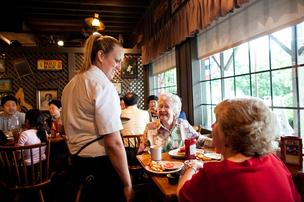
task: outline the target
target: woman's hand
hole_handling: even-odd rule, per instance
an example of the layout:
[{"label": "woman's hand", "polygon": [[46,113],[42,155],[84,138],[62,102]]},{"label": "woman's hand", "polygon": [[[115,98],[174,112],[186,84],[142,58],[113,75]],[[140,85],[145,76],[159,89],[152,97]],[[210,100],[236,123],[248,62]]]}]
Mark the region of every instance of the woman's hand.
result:
[{"label": "woman's hand", "polygon": [[190,180],[195,173],[197,173],[198,169],[202,168],[203,167],[203,163],[202,161],[194,160],[187,160],[189,161],[185,161],[185,165],[182,172],[183,173],[180,178],[177,189],[177,195],[178,195],[181,188],[182,188],[186,181]]}]

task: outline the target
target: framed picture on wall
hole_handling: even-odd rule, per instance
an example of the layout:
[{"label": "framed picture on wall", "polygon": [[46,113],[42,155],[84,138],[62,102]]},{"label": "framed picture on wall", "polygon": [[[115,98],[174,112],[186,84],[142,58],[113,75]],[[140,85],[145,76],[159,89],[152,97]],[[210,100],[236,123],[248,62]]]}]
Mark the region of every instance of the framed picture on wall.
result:
[{"label": "framed picture on wall", "polygon": [[11,92],[12,90],[12,80],[10,79],[0,79],[0,93]]},{"label": "framed picture on wall", "polygon": [[38,90],[37,91],[37,98],[36,96],[37,102],[37,108],[40,110],[45,111],[49,110],[49,108],[48,104],[51,100],[56,99],[57,99],[58,95],[58,90],[56,89],[40,89]]},{"label": "framed picture on wall", "polygon": [[286,137],[281,137],[281,158],[283,162],[290,165],[294,165],[300,168],[302,168],[302,139],[298,137],[294,136],[284,136]]},{"label": "framed picture on wall", "polygon": [[121,64],[121,78],[124,79],[133,79],[137,78],[138,74],[138,72],[137,61],[135,57],[131,56],[125,56],[125,57]]}]

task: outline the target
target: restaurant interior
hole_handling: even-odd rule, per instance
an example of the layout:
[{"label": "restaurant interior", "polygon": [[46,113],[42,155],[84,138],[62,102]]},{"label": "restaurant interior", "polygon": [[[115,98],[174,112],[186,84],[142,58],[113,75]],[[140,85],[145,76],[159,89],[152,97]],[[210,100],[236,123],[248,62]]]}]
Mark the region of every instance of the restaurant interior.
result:
[{"label": "restaurant interior", "polygon": [[[269,107],[278,121],[276,136],[277,143],[276,148],[283,161],[287,161],[285,144],[280,140],[291,136],[296,138],[298,149],[295,161],[285,163],[293,174],[299,193],[304,194],[304,177],[298,174],[302,172],[302,141],[304,133],[304,0],[290,0],[190,0],[70,0],[64,1],[42,0],[10,0],[1,6],[0,19],[0,100],[7,95],[14,95],[19,102],[19,110],[25,112],[33,108],[39,109],[48,117],[48,105],[44,103],[48,94],[54,99],[61,99],[63,89],[81,67],[84,59],[84,47],[86,39],[95,32],[115,37],[123,46],[125,55],[121,65],[121,71],[116,73],[112,81],[120,98],[129,92],[135,92],[139,97],[138,108],[146,110],[148,106],[147,99],[149,95],[159,95],[162,91],[180,96],[182,103],[182,111],[186,114],[188,122],[199,132],[210,136],[212,124],[216,118],[214,111],[217,104],[226,99],[251,96],[261,98]],[[151,174],[144,169],[146,159],[138,157],[141,166],[136,173],[138,182],[134,183],[136,201],[177,201],[176,184],[170,184],[166,175]],[[67,200],[62,191],[51,185],[52,190],[47,189],[43,191],[45,201],[62,201]],[[55,183],[70,183],[60,173],[55,179]],[[4,194],[0,190],[0,201]],[[52,195],[55,189],[56,194]]]}]

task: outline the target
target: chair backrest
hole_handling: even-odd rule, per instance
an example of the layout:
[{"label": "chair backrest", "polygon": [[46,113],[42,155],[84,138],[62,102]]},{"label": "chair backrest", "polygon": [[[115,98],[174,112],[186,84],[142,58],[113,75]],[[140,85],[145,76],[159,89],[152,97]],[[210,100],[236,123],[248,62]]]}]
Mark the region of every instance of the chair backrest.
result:
[{"label": "chair backrest", "polygon": [[297,172],[292,178],[295,185],[300,195],[301,195],[302,201],[304,201],[304,173],[302,172]]},{"label": "chair backrest", "polygon": [[137,153],[140,145],[141,139],[143,136],[143,134],[139,134],[137,135],[130,135],[122,136],[122,139],[124,143],[126,151],[127,157],[128,162],[129,166],[138,164],[138,162],[136,158]]},{"label": "chair backrest", "polygon": [[46,140],[48,141],[43,143],[33,145],[23,146],[0,146],[0,178],[2,182],[4,182],[5,187],[11,190],[30,189],[38,189],[50,182],[49,160],[50,158],[50,140]]},{"label": "chair backrest", "polygon": [[139,134],[137,135],[130,135],[122,136],[123,141],[126,148],[137,148],[138,150],[140,143],[141,139],[143,136],[143,134]]},{"label": "chair backrest", "polygon": [[280,141],[281,155],[281,159],[286,165],[290,165],[300,170],[301,170],[303,166],[302,149],[302,138],[294,136],[282,136]]}]

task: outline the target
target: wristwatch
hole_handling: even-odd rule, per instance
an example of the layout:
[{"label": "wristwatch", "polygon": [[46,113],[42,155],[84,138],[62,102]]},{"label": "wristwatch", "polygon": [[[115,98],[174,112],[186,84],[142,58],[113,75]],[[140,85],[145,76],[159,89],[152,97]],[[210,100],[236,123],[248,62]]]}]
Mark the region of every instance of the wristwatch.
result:
[{"label": "wristwatch", "polygon": [[188,160],[184,162],[184,166],[181,171],[180,174],[183,175],[188,169],[192,169],[196,174],[197,170],[197,168],[193,165],[195,165],[193,161],[189,160]]}]

